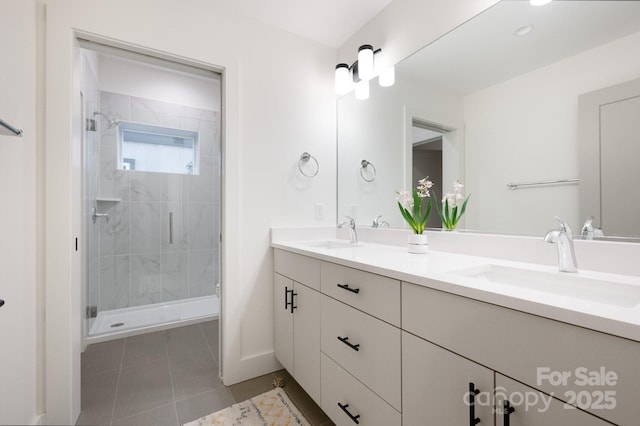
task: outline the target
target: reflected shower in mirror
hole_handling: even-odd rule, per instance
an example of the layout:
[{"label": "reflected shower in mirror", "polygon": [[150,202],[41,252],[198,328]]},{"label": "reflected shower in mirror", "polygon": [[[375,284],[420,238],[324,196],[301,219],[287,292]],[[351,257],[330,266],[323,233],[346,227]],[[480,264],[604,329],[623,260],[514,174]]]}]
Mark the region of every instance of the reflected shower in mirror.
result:
[{"label": "reflected shower in mirror", "polygon": [[[404,227],[394,199],[395,191],[415,187],[413,169],[423,150],[414,150],[414,125],[441,133],[441,171],[433,165],[419,172],[446,188],[459,179],[473,198],[460,227],[471,231],[540,236],[555,226],[553,216],[563,216],[574,229],[580,230],[588,216],[594,216],[594,227],[608,222],[602,216],[612,209],[601,206],[599,192],[583,185],[582,179],[594,165],[583,164],[578,107],[581,95],[640,78],[640,56],[635,53],[640,45],[640,2],[616,1],[555,1],[539,8],[522,1],[502,1],[396,65],[396,85],[388,88],[373,86],[369,101],[357,101],[351,93],[338,99],[338,217],[349,215],[355,217],[358,223],[368,223],[382,213],[392,227]],[[351,165],[365,157],[379,168],[376,182],[363,183]],[[630,168],[621,159],[628,158],[626,149],[611,151],[625,144],[617,140],[605,154],[620,177]],[[609,237],[640,237],[640,224],[628,228],[602,231]],[[507,183],[558,181],[568,181],[552,185],[536,185],[509,190]],[[590,155],[600,162],[600,152],[590,150]]]}]

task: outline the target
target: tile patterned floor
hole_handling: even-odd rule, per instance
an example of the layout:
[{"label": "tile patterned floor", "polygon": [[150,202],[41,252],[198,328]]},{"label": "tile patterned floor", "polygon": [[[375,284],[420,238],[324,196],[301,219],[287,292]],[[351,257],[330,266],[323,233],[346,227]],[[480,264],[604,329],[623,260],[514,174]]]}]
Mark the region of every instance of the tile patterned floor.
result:
[{"label": "tile patterned floor", "polygon": [[76,425],[101,425],[172,426],[181,425],[272,389],[272,381],[276,378],[283,378],[286,383],[284,388],[291,399],[313,426],[335,426],[329,419],[287,372],[283,370],[262,376],[228,387],[224,386],[217,378],[218,366],[216,358],[218,354],[218,324],[216,320],[203,323],[91,345],[82,353],[82,411]]}]

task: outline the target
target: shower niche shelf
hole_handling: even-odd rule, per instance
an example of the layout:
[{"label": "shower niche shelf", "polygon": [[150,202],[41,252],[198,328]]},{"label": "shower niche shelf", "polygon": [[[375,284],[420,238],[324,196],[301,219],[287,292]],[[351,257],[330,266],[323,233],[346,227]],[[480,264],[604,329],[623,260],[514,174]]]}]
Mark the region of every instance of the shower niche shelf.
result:
[{"label": "shower niche shelf", "polygon": [[109,197],[96,197],[96,201],[99,202],[115,202],[113,203],[121,202],[122,200],[121,198]]}]

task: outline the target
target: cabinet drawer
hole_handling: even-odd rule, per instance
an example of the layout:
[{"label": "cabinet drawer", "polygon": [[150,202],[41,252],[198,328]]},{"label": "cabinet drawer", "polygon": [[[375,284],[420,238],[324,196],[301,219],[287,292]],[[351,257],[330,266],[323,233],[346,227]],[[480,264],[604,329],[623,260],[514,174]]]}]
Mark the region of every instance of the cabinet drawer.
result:
[{"label": "cabinet drawer", "polygon": [[[399,327],[400,323],[400,281],[378,275],[322,261],[321,268],[321,292],[392,324]],[[342,288],[347,285],[350,290]]]},{"label": "cabinet drawer", "polygon": [[350,373],[399,411],[401,410],[401,335],[399,329],[322,294],[321,303],[321,350],[328,355]]},{"label": "cabinet drawer", "polygon": [[274,271],[295,281],[303,284],[316,290],[320,290],[320,261],[313,258],[277,249],[274,249]]},{"label": "cabinet drawer", "polygon": [[[640,370],[637,365],[640,358],[640,342],[633,341],[475,300],[403,282],[402,293],[402,319],[403,329],[528,385],[532,386],[567,402],[571,399],[571,394],[587,391],[593,396],[606,391],[615,392],[616,405],[614,409],[604,409],[589,407],[587,411],[617,424],[626,425],[637,424],[637,399],[640,392]],[[586,374],[594,373],[601,378],[607,374],[614,374],[617,378],[614,383],[600,385],[588,383],[581,379]],[[549,377],[564,374],[567,380],[556,381]]]},{"label": "cabinet drawer", "polygon": [[353,416],[359,416],[357,420],[361,426],[401,426],[401,414],[344,370],[326,355],[322,353],[321,366],[322,371],[321,388],[321,406],[323,410],[337,426],[352,426],[356,423],[349,416],[338,404],[342,405]]}]

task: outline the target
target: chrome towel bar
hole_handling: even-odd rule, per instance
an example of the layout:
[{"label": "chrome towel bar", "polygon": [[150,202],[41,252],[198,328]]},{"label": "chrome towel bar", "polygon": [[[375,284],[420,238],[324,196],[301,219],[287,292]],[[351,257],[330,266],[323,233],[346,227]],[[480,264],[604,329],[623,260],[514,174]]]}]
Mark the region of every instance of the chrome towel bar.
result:
[{"label": "chrome towel bar", "polygon": [[23,135],[23,131],[12,126],[6,122],[1,119],[0,120],[0,134],[2,135],[15,136],[22,137]]},{"label": "chrome towel bar", "polygon": [[513,183],[509,183],[506,185],[509,190],[515,190],[521,187],[538,186],[553,185],[568,184],[579,183],[579,179],[575,178],[565,179],[542,181],[533,182]]}]

